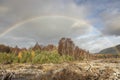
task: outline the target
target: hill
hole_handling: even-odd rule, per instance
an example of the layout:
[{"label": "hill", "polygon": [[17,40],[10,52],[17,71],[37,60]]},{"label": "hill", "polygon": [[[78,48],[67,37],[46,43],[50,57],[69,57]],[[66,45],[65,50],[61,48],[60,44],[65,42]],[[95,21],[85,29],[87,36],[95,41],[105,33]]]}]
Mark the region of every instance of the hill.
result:
[{"label": "hill", "polygon": [[104,49],[99,52],[101,54],[116,54],[120,53],[120,45],[117,45],[117,46]]}]

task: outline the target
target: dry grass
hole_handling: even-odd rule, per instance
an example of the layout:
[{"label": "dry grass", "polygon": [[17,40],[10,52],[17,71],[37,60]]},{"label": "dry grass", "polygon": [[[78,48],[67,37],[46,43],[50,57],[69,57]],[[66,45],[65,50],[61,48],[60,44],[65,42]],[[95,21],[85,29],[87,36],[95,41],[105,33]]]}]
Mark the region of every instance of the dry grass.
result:
[{"label": "dry grass", "polygon": [[[24,77],[24,80],[119,80],[120,78],[120,67],[119,69],[120,63],[101,63],[101,59],[99,62],[91,61],[87,63],[85,62],[71,62],[67,63],[67,62],[59,64],[37,64],[33,65],[29,64],[16,64],[6,65],[4,66],[7,70],[9,73],[11,70],[14,71],[16,74],[16,79],[17,77],[22,80],[23,80]],[[91,68],[90,66],[91,64]]]}]

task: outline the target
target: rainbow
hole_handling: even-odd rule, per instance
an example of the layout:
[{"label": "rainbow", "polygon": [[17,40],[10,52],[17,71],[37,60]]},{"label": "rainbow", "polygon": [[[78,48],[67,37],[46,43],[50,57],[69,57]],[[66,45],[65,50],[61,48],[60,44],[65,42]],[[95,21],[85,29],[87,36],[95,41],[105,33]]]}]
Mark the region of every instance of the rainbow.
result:
[{"label": "rainbow", "polygon": [[[38,19],[42,19],[50,17],[51,18],[57,18],[55,17],[60,18],[62,18],[75,21],[77,22],[81,22],[82,20],[76,18],[65,16],[61,16],[55,15],[57,16],[53,15],[55,16],[40,16],[32,17],[32,18],[21,21],[14,24],[9,28],[2,33],[0,34],[0,38],[4,36],[8,33],[17,28],[26,23],[31,22]],[[103,32],[102,34],[101,32],[102,31],[100,31],[94,27],[93,26],[89,26],[92,27],[98,32],[102,35],[100,36],[104,36]],[[105,38],[106,40],[107,41],[111,43],[112,45],[112,43],[109,39]],[[118,53],[120,52],[115,48]]]},{"label": "rainbow", "polygon": [[[51,18],[56,18],[56,17],[58,18],[62,18],[75,21],[78,22],[82,22],[82,20],[72,17],[65,16],[61,16],[55,15],[57,16],[53,15],[55,16],[39,16],[33,17],[29,19],[24,20],[14,24],[9,28],[2,33],[0,34],[0,38],[4,36],[11,31],[17,28],[26,23],[31,22],[38,19],[42,19],[50,17]],[[89,27],[93,27],[97,32],[101,34],[101,36],[103,36],[105,35],[100,32],[102,31],[100,31],[94,27],[92,26]],[[105,40],[110,41],[108,39]]]},{"label": "rainbow", "polygon": [[42,19],[50,17],[52,18],[53,17],[57,18],[55,17],[60,18],[62,18],[75,21],[78,22],[79,22],[83,21],[75,18],[64,16],[36,16],[38,17],[34,17],[29,19],[24,20],[14,24],[9,28],[2,33],[1,32],[0,37],[3,37],[4,36],[11,31],[19,27],[24,24],[38,19]]}]

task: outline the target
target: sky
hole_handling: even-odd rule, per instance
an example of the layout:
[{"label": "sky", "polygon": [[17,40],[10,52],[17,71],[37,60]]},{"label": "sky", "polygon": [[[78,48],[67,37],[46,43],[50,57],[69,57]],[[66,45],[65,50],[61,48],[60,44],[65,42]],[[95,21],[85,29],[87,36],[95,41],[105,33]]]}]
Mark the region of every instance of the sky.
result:
[{"label": "sky", "polygon": [[44,45],[51,44],[58,45],[58,41],[63,37],[67,37],[72,39],[76,45],[83,49],[88,50],[93,53],[99,52],[101,50],[105,48],[106,48],[120,44],[120,0],[0,0],[0,44],[5,44],[10,46],[14,46],[18,45],[20,47],[25,47],[27,48],[35,45],[36,42],[40,42],[38,43]]}]

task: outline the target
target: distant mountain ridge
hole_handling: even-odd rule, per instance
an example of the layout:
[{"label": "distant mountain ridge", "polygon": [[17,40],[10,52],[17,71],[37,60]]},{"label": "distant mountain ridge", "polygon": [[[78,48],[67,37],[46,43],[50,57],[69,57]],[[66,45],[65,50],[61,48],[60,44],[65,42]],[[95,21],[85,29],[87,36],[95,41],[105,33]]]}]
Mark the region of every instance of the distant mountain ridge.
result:
[{"label": "distant mountain ridge", "polygon": [[117,45],[117,46],[104,49],[99,52],[101,54],[116,54],[120,53],[120,45]]}]

